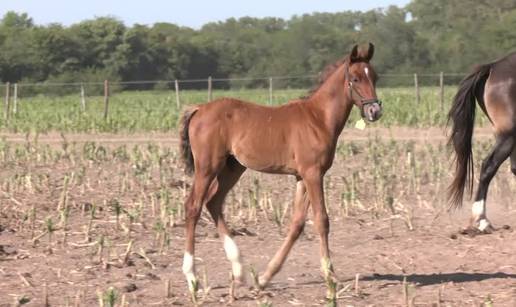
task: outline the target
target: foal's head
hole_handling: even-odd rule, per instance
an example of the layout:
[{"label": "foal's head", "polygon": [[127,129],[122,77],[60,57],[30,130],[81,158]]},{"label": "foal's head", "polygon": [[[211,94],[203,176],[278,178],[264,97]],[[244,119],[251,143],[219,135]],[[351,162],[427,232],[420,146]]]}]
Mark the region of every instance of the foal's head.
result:
[{"label": "foal's head", "polygon": [[374,45],[369,43],[367,50],[359,50],[358,45],[354,46],[349,56],[345,69],[346,88],[348,92],[348,97],[361,111],[361,116],[368,121],[372,122],[377,120],[381,117],[382,111],[382,103],[377,97],[375,88],[377,79],[377,75],[373,68],[369,63],[374,53]]}]

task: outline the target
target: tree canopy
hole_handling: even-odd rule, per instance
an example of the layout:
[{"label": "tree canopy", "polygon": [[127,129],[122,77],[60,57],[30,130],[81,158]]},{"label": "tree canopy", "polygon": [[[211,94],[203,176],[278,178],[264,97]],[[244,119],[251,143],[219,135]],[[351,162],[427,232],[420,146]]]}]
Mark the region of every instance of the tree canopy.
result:
[{"label": "tree canopy", "polygon": [[196,79],[211,76],[217,78],[281,76],[314,74],[322,70],[325,65],[347,54],[354,43],[373,42],[376,46],[375,64],[379,73],[448,72],[467,72],[475,64],[495,59],[516,49],[516,0],[493,0],[489,1],[467,0],[448,1],[444,0],[414,0],[404,7],[394,6],[362,12],[317,13],[295,16],[288,20],[277,18],[231,18],[221,22],[209,23],[197,30],[168,23],[128,26],[113,17],[101,17],[80,22],[66,27],[59,24],[38,25],[25,13],[7,12],[0,21],[0,78],[2,82],[32,82],[57,81],[62,82],[97,81],[105,79],[124,81],[148,80]]}]

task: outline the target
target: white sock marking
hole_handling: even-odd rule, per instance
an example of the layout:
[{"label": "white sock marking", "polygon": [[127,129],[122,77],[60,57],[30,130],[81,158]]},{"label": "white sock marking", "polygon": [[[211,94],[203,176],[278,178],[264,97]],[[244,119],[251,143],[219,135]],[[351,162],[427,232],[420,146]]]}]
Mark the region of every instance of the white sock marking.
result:
[{"label": "white sock marking", "polygon": [[472,206],[472,213],[475,219],[477,220],[481,217],[484,217],[485,215],[485,200],[481,200],[474,202]]},{"label": "white sock marking", "polygon": [[486,207],[485,200],[481,200],[474,202],[472,206],[472,211],[473,217],[475,222],[478,223],[478,228],[481,232],[482,231],[486,230],[490,225],[489,221],[486,218]]},{"label": "white sock marking", "polygon": [[479,224],[478,228],[480,231],[484,231],[485,230],[490,226],[489,222],[485,219],[481,219],[479,222]]},{"label": "white sock marking", "polygon": [[194,290],[194,285],[196,284],[197,280],[195,274],[194,262],[194,258],[192,254],[185,252],[184,256],[182,269],[184,274],[186,277],[190,291]]},{"label": "white sock marking", "polygon": [[232,266],[232,270],[234,278],[239,279],[241,278],[242,274],[242,265],[240,261],[240,255],[239,250],[236,244],[232,238],[226,235],[224,237],[224,247],[228,260],[231,262]]}]

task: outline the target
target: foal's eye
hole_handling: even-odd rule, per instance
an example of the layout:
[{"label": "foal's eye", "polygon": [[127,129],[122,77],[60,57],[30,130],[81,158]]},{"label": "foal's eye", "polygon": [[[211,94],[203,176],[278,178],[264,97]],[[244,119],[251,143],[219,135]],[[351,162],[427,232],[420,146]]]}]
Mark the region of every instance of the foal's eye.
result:
[{"label": "foal's eye", "polygon": [[352,82],[355,83],[359,81],[357,77],[352,77]]}]

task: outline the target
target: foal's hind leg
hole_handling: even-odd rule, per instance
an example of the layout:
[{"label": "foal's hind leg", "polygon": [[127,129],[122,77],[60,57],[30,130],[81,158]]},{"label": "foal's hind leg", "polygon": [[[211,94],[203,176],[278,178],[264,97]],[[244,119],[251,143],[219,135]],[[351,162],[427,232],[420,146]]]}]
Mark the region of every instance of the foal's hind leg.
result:
[{"label": "foal's hind leg", "polygon": [[492,151],[484,161],[483,161],[481,170],[478,190],[472,208],[471,226],[483,232],[488,232],[493,228],[486,216],[486,200],[489,184],[500,166],[509,156],[512,152],[515,144],[514,134],[502,134],[497,137],[496,143]]},{"label": "foal's hind leg", "polygon": [[306,189],[302,180],[298,178],[294,203],[294,211],[289,232],[283,244],[269,263],[266,270],[263,275],[260,276],[259,281],[259,285],[261,288],[265,287],[270,280],[280,269],[293,245],[302,232],[304,227],[307,211],[309,206],[309,202],[306,195]]},{"label": "foal's hind leg", "polygon": [[214,221],[221,239],[223,240],[224,248],[228,259],[232,265],[233,278],[240,283],[243,280],[242,267],[239,250],[236,244],[232,238],[229,230],[224,219],[223,210],[223,205],[225,197],[230,190],[236,183],[246,169],[245,167],[230,158],[226,165],[216,178],[218,184],[216,193],[213,196],[207,203],[207,207]]},{"label": "foal's hind leg", "polygon": [[[195,229],[201,213],[202,207],[215,193],[217,187],[215,177],[220,168],[219,165],[212,165],[208,159],[199,159],[201,162],[196,161],[194,179],[191,192],[185,204],[185,250],[182,270],[187,280],[190,291],[195,293],[197,286],[197,281],[194,262]],[[219,164],[223,164],[220,160]]]}]

